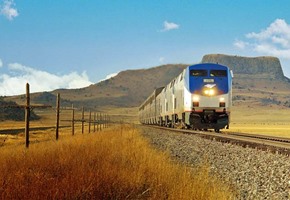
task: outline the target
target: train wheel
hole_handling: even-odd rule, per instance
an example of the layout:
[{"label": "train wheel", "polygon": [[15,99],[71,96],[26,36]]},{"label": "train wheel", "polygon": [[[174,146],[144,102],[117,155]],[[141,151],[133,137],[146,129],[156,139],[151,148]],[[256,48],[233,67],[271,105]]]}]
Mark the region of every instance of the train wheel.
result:
[{"label": "train wheel", "polygon": [[220,129],[215,129],[216,134],[217,133],[220,133]]}]

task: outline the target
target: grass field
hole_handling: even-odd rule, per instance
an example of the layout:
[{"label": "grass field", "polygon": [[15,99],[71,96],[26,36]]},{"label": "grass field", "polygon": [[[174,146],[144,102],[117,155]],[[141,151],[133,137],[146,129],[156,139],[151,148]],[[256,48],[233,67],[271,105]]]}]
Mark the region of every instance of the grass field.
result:
[{"label": "grass field", "polygon": [[232,107],[230,129],[227,131],[234,131],[248,133],[254,133],[266,135],[270,135],[290,138],[290,108],[283,107],[240,107],[242,106],[236,107]]},{"label": "grass field", "polygon": [[[230,129],[228,130],[224,129],[223,132],[234,131],[248,133],[254,133],[267,135],[271,135],[290,138],[290,108],[282,107],[240,106],[232,106]],[[41,120],[33,121],[29,124],[31,128],[40,127],[48,127],[47,129],[35,131],[36,130],[31,131],[31,142],[37,142],[43,140],[54,140],[55,136],[55,112],[51,110],[45,111],[40,110],[40,111],[35,110],[37,114],[41,115]],[[0,122],[0,146],[19,143],[24,143],[24,127],[25,125],[23,121],[19,122],[11,121],[7,121],[3,122]],[[102,111],[110,115],[110,120],[114,123],[120,123],[125,122],[134,123],[138,123],[138,110],[137,106],[132,108],[106,108]],[[71,134],[71,121],[71,111],[66,111],[62,111],[60,116],[61,118],[60,126],[69,126],[66,128],[60,128],[60,137]],[[75,123],[75,134],[81,134],[81,123]],[[75,119],[81,119],[81,114],[79,110],[75,115]],[[16,129],[22,129],[22,131],[18,131],[16,135],[13,131]],[[88,131],[88,125],[86,122],[85,130]],[[85,113],[85,118],[88,119],[88,112]]]},{"label": "grass field", "polygon": [[[55,130],[56,122],[56,114],[54,110],[34,110],[41,118],[40,120],[30,121],[30,142],[34,143],[42,141],[55,141],[56,134]],[[2,121],[0,124],[0,147],[3,146],[19,145],[24,144],[25,140],[25,121]],[[72,135],[71,121],[72,117],[71,111],[65,110],[60,113],[60,126],[59,133],[60,137],[63,137]],[[81,123],[76,121],[75,126],[75,131],[74,129],[75,134],[81,134]],[[75,119],[81,119],[81,112],[76,112]],[[88,131],[88,125],[89,124],[85,123],[85,131]],[[85,119],[88,119],[88,111],[85,114]]]},{"label": "grass field", "polygon": [[148,142],[139,135],[138,130],[131,126],[122,125],[113,127],[94,134],[87,134],[61,138],[58,142],[52,141],[44,142],[31,145],[29,149],[26,149],[22,146],[12,147],[1,147],[0,156],[0,197],[3,199],[231,199],[235,196],[231,189],[209,174],[209,168],[207,164],[193,168],[189,168],[180,165],[172,161],[167,154],[156,150],[150,147]]},{"label": "grass field", "polygon": [[[32,130],[30,136],[32,144],[29,149],[24,149],[24,132],[12,133],[8,131],[24,128],[24,122],[0,122],[1,129],[0,140],[0,171],[0,195],[2,199],[92,199],[185,199],[231,199],[234,195],[231,189],[209,174],[208,164],[191,169],[172,162],[166,153],[159,152],[151,148],[145,140],[140,136],[135,128],[123,125],[118,128],[110,129],[100,132],[88,134],[88,124],[85,128],[85,134],[81,134],[80,124],[75,124],[75,136],[71,137],[71,127],[60,128],[60,141],[55,142],[55,112],[41,112],[42,120],[31,122],[31,128],[40,127],[49,127],[44,130]],[[275,107],[263,107],[236,106],[232,107],[230,131],[265,134],[286,137],[290,137],[290,109]],[[105,110],[111,115],[112,122],[138,122],[137,108],[117,108]],[[63,111],[61,115],[61,126],[70,126],[71,111]],[[81,118],[80,114],[76,114],[76,119]],[[85,117],[88,118],[88,112]]]}]

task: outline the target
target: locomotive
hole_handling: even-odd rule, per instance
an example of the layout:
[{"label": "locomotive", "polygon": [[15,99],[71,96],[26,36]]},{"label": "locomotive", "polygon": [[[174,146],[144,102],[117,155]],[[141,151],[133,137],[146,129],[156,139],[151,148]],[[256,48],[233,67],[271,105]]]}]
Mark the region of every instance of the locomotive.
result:
[{"label": "locomotive", "polygon": [[217,132],[224,128],[229,128],[230,120],[230,111],[232,103],[232,83],[233,73],[228,67],[220,64],[210,63],[202,63],[189,66],[185,69],[166,86],[157,89],[143,102],[139,108],[139,121],[143,124],[157,124],[161,126],[186,128],[204,130],[213,129]]}]

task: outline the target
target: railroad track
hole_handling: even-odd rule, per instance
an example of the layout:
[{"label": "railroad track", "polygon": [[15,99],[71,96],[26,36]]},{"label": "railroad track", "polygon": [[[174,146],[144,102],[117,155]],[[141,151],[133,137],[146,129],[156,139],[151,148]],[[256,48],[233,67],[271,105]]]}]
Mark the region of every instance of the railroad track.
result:
[{"label": "railroad track", "polygon": [[192,134],[197,135],[204,138],[219,141],[225,143],[230,143],[238,145],[245,147],[248,147],[262,150],[272,152],[272,153],[283,154],[289,156],[290,156],[290,138],[286,138],[269,136],[264,135],[250,134],[234,132],[218,133],[207,131],[200,131],[185,129],[176,129],[164,127],[156,126],[152,126],[159,129],[178,132],[185,134]]}]

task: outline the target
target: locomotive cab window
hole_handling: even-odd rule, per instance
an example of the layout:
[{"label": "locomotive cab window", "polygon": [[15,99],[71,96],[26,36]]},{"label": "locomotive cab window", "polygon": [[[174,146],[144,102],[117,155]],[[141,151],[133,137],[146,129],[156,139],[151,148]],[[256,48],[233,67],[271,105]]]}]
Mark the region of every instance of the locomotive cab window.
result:
[{"label": "locomotive cab window", "polygon": [[225,70],[211,70],[210,72],[210,76],[213,77],[227,77],[227,71]]},{"label": "locomotive cab window", "polygon": [[202,77],[207,76],[207,70],[190,70],[190,75],[193,76],[198,77]]}]

